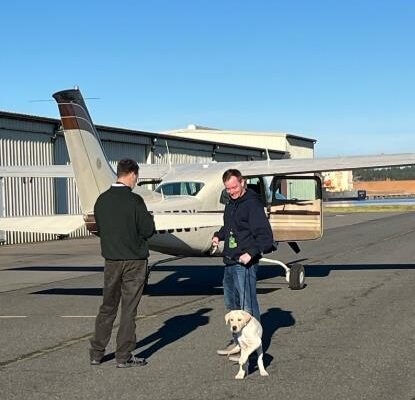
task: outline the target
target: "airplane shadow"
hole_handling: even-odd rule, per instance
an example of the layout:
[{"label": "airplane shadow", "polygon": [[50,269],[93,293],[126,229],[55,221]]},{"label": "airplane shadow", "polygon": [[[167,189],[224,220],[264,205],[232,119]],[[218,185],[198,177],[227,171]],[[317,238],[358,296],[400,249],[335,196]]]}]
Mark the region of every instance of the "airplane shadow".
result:
[{"label": "airplane shadow", "polygon": [[[198,328],[209,323],[209,317],[203,314],[206,314],[213,310],[212,308],[202,308],[193,313],[181,315],[177,315],[164,321],[163,325],[155,332],[142,339],[136,343],[135,349],[143,348],[149,346],[139,352],[136,356],[145,358],[149,358],[156,352],[172,343],[174,343]],[[104,357],[103,361],[108,361],[115,358],[115,353],[109,353]]]},{"label": "airplane shadow", "polygon": [[[144,294],[150,296],[183,296],[206,295],[223,295],[222,285],[223,271],[223,265],[211,265],[207,266],[189,265],[162,265],[154,268],[153,272],[173,272],[168,274],[158,282],[152,283],[150,274],[150,283],[145,287]],[[366,270],[370,271],[383,270],[415,269],[415,264],[330,264],[326,265],[320,264],[304,264],[306,277],[327,277],[331,271],[361,271]],[[91,288],[70,288],[60,287],[33,292],[31,294],[65,295],[96,296],[102,296],[102,288],[95,287]],[[70,268],[75,271],[83,271],[100,272],[104,267],[33,267],[13,268],[13,270],[48,271],[66,271]],[[283,269],[279,267],[265,265],[258,269],[257,281],[259,281],[284,276]],[[264,294],[276,291],[282,288],[273,286],[271,287],[258,287],[257,294]]]},{"label": "airplane shadow", "polygon": [[[145,290],[145,294],[152,296],[165,296],[188,295],[223,295],[222,283],[224,266],[191,266],[175,265],[171,266],[156,267],[155,271],[173,272],[156,283],[149,283]],[[261,271],[261,274],[258,274],[258,280],[265,279],[278,275],[278,270],[270,271]],[[277,290],[280,288],[257,288],[258,294],[266,294]]]},{"label": "airplane shadow", "polygon": [[[171,266],[156,267],[153,271],[168,272],[173,272],[168,274],[158,282],[152,283],[150,274],[150,281],[145,288],[144,294],[150,296],[168,296],[223,295],[222,281],[223,277],[223,266],[196,266],[192,265],[180,266],[175,265]],[[65,295],[102,296],[102,288],[73,288],[58,287],[30,293],[32,294]],[[258,280],[267,279],[281,274],[278,268],[262,268],[258,274]],[[272,287],[268,288],[257,288],[257,294],[265,294],[279,290],[281,289],[277,287]]]},{"label": "airplane shadow", "polygon": [[31,294],[52,295],[60,295],[83,296],[102,296],[103,292],[102,288],[61,288],[57,288],[47,289],[29,293]]},{"label": "airplane shadow", "polygon": [[32,266],[28,267],[15,267],[4,270],[11,271],[28,271],[51,272],[104,272],[104,266]]},{"label": "airplane shadow", "polygon": [[382,264],[330,264],[326,265],[322,264],[306,264],[304,265],[306,277],[327,277],[331,271],[361,271],[368,270],[366,271],[387,270],[403,270],[407,269],[408,270],[415,269],[415,264]]},{"label": "airplane shadow", "polygon": [[[293,316],[291,311],[282,310],[281,308],[276,307],[274,308],[269,308],[266,312],[261,314],[261,324],[263,328],[262,344],[264,355],[264,366],[266,367],[271,364],[274,358],[271,354],[267,353],[272,338],[277,330],[281,328],[286,327],[292,326],[295,324],[295,320]],[[256,361],[257,357],[255,353],[249,365],[249,373],[251,373],[257,369]]]}]

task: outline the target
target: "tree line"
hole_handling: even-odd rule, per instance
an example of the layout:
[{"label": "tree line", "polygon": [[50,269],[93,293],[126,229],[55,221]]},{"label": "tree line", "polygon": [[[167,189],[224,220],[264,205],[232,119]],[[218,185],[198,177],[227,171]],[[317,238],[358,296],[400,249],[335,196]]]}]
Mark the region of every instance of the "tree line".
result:
[{"label": "tree line", "polygon": [[394,167],[370,169],[358,169],[353,171],[353,181],[373,181],[396,180],[415,180],[415,166],[409,166],[407,167]]}]

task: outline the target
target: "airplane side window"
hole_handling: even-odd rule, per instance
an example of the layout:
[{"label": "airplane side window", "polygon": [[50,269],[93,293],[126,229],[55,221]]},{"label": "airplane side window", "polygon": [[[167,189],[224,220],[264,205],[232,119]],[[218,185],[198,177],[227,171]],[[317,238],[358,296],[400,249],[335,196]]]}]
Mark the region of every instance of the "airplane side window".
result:
[{"label": "airplane side window", "polygon": [[196,196],[202,188],[204,184],[200,182],[171,182],[169,183],[163,183],[158,186],[154,192],[161,193],[166,196],[182,196],[180,195]]},{"label": "airplane side window", "polygon": [[299,202],[304,201],[313,201],[321,198],[318,193],[318,185],[315,179],[311,176],[297,177],[287,177],[289,178],[275,176],[270,186],[272,190],[272,199],[271,204],[282,204],[285,202],[295,201]]}]

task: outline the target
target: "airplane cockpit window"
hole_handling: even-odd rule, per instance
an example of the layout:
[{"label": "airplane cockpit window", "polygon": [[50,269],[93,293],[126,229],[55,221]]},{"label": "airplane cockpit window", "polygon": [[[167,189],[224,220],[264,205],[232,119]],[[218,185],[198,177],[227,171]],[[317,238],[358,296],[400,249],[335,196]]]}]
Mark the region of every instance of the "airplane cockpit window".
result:
[{"label": "airplane cockpit window", "polygon": [[155,192],[161,193],[166,196],[180,196],[184,195],[191,196],[196,196],[197,194],[202,188],[204,184],[200,182],[191,182],[185,181],[187,182],[176,182],[164,183],[158,186],[155,190]]}]

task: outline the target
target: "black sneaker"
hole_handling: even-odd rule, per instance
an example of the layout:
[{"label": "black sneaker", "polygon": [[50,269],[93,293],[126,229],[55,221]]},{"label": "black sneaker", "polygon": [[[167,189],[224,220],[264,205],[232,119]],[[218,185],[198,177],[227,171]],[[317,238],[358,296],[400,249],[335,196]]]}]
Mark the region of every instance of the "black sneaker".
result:
[{"label": "black sneaker", "polygon": [[130,359],[123,363],[117,363],[116,367],[119,368],[126,368],[135,367],[144,366],[148,363],[147,362],[144,358],[138,358],[134,356],[131,356]]},{"label": "black sneaker", "polygon": [[100,365],[101,364],[101,360],[99,360],[91,359],[90,362],[90,364],[96,366],[96,365]]}]

